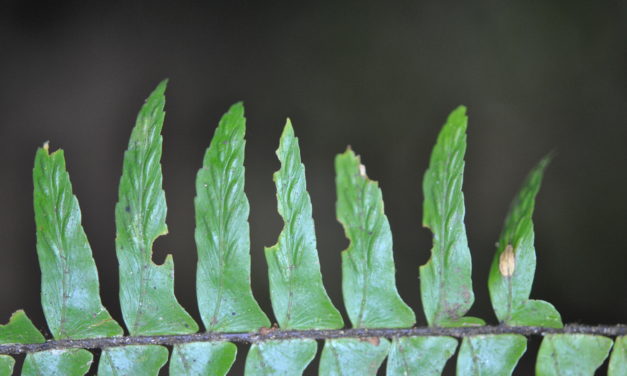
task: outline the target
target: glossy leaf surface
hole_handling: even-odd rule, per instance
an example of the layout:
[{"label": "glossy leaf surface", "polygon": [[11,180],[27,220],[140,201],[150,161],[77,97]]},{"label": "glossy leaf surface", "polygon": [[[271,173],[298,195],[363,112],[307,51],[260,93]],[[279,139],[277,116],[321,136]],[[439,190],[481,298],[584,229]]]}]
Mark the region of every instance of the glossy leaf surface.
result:
[{"label": "glossy leaf surface", "polygon": [[169,367],[169,374],[172,376],[182,375],[189,376],[223,376],[228,372],[236,358],[237,348],[234,344],[227,342],[197,342],[178,345],[174,346]]},{"label": "glossy leaf surface", "polygon": [[445,365],[449,358],[453,356],[457,347],[457,339],[449,337],[401,337],[393,340],[389,353],[387,364],[387,375],[412,375],[435,376],[441,375]]},{"label": "glossy leaf surface", "polygon": [[28,318],[23,310],[18,310],[12,314],[8,323],[4,325],[0,325],[0,344],[22,343],[26,344],[41,343],[45,342],[45,338],[43,336],[37,329],[29,318]]},{"label": "glossy leaf surface", "polygon": [[460,106],[450,114],[438,137],[437,142],[431,154],[430,163],[423,180],[424,201],[423,206],[423,225],[433,232],[433,246],[431,250],[431,257],[427,263],[420,267],[420,281],[422,304],[429,326],[462,326],[483,324],[483,320],[477,318],[464,316],[474,302],[471,277],[471,260],[464,223],[465,209],[462,188],[465,162],[467,117],[465,107]]},{"label": "glossy leaf surface", "polygon": [[403,301],[396,290],[395,271],[390,226],[384,212],[382,194],[376,182],[368,179],[359,157],[349,150],[335,158],[337,201],[336,210],[338,219],[343,226],[346,236],[350,241],[349,247],[342,252],[342,285],[344,301],[349,318],[355,328],[371,327],[409,327],[415,323],[415,314]]},{"label": "glossy leaf surface", "polygon": [[15,361],[11,356],[5,355],[0,355],[0,376],[9,376],[12,374]]},{"label": "glossy leaf surface", "polygon": [[356,339],[342,338],[344,339],[327,340],[322,352],[320,362],[320,375],[330,376],[355,375],[363,376],[376,375],[378,370],[388,353],[390,345],[388,340],[384,338],[373,338],[369,341]]},{"label": "glossy leaf surface", "polygon": [[627,375],[627,336],[621,336],[616,338],[610,359],[608,371],[608,376],[616,376]]},{"label": "glossy leaf surface", "polygon": [[580,376],[586,376],[593,375],[595,371],[603,362],[608,355],[612,344],[612,340],[603,336],[575,334],[557,334],[555,335],[546,335],[543,340],[538,353],[536,364],[536,375],[541,376],[559,376],[563,375]]},{"label": "glossy leaf surface", "polygon": [[253,297],[250,284],[250,239],[248,218],[249,212],[249,204],[244,191],[244,175],[245,121],[243,104],[237,103],[222,117],[204,157],[203,166],[197,175],[195,204],[196,216],[196,229],[195,236],[198,252],[197,289],[198,303],[203,322],[207,331],[247,331],[270,326],[270,322]]},{"label": "glossy leaf surface", "polygon": [[342,328],[343,322],[340,313],[332,304],[323,286],[316,246],[316,239],[310,199],[306,189],[305,168],[301,162],[299,145],[291,124],[288,119],[282,134],[279,147],[276,153],[281,163],[281,167],[274,175],[277,192],[278,210],[285,223],[275,246],[264,249],[269,270],[270,292],[273,310],[280,327],[284,329],[327,329]]},{"label": "glossy leaf surface", "polygon": [[81,215],[78,202],[72,191],[70,179],[65,166],[64,154],[62,149],[50,154],[47,145],[37,151],[33,173],[34,189],[34,205],[37,240],[37,252],[42,275],[41,290],[42,307],[51,333],[57,339],[115,336],[123,334],[123,330],[111,316],[101,303],[97,270],[90,246],[81,224]]},{"label": "glossy leaf surface", "polygon": [[316,340],[285,340],[281,341],[267,341],[254,344],[250,348],[246,362],[245,369],[245,375],[250,376],[294,376],[301,375],[306,368],[316,355],[317,345]]},{"label": "glossy leaf surface", "polygon": [[21,375],[24,376],[80,376],[85,375],[90,368],[92,362],[93,356],[89,351],[82,349],[71,349],[69,350],[50,350],[28,354],[25,359]]},{"label": "glossy leaf surface", "polygon": [[501,375],[511,375],[519,360],[526,350],[527,344],[527,339],[521,335],[507,335],[483,335],[467,337],[463,339],[457,359],[456,374],[460,376]]},{"label": "glossy leaf surface", "polygon": [[488,283],[492,304],[499,321],[511,326],[541,326],[558,328],[563,327],[560,315],[550,303],[539,300],[529,300],[536,267],[536,257],[534,245],[534,232],[532,218],[537,194],[540,188],[544,171],[551,158],[546,157],[530,172],[517,196],[513,201],[498,243],[497,250],[492,263]]},{"label": "glossy leaf surface", "polygon": [[115,211],[117,235],[116,240],[116,249],[120,270],[120,303],[126,325],[131,335],[181,334],[197,332],[198,327],[188,313],[179,305],[173,292],[174,278],[173,258],[169,254],[162,265],[156,265],[152,260],[152,247],[156,238],[167,233],[165,193],[162,188],[162,176],[160,160],[162,152],[162,138],[160,133],[163,126],[166,80],[155,89],[141,109],[130,138],[128,148],[124,155],[123,170],[119,188],[119,199]]},{"label": "glossy leaf surface", "polygon": [[159,370],[165,365],[168,360],[168,351],[166,347],[151,345],[130,345],[132,346],[116,347],[103,350],[100,360],[98,371],[98,376],[115,376],[122,375],[145,376],[155,376],[159,374]]}]

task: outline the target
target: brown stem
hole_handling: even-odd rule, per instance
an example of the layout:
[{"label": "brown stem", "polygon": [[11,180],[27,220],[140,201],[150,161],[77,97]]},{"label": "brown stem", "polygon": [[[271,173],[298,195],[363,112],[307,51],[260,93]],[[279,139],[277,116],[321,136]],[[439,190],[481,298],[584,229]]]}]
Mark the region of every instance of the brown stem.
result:
[{"label": "brown stem", "polygon": [[447,328],[433,327],[358,329],[326,330],[286,330],[262,328],[257,332],[233,333],[208,332],[184,335],[138,336],[95,338],[71,340],[51,340],[44,343],[32,344],[8,344],[0,345],[0,354],[18,354],[57,349],[69,349],[73,348],[98,349],[130,345],[174,345],[195,342],[208,342],[223,341],[253,343],[270,340],[307,339],[321,340],[343,338],[354,338],[363,339],[375,337],[393,338],[398,337],[433,336],[447,336],[460,338],[478,335],[517,334],[528,336],[551,334],[582,334],[599,335],[611,337],[627,335],[627,325],[603,326],[568,325],[561,329],[538,327],[484,326]]}]

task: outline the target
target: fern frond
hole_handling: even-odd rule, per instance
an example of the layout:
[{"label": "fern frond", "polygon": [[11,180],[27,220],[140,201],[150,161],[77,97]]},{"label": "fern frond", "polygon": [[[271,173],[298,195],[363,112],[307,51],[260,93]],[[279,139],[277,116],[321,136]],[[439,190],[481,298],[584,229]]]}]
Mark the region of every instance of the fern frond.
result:
[{"label": "fern frond", "polygon": [[439,375],[460,344],[456,367],[458,375],[511,375],[527,346],[526,336],[544,335],[535,366],[538,375],[593,374],[611,353],[608,370],[610,376],[627,374],[627,326],[563,325],[558,311],[548,302],[529,300],[536,265],[532,216],[547,157],[532,171],[511,206],[490,271],[489,284],[492,306],[501,325],[487,327],[482,319],[465,316],[474,301],[471,276],[471,262],[464,221],[465,210],[462,190],[467,120],[464,106],[453,111],[439,134],[424,181],[424,225],[434,233],[431,259],[420,268],[420,295],[429,327],[414,327],[415,314],[397,293],[391,232],[378,183],[369,179],[359,157],[350,149],[336,157],[337,216],[350,243],[341,254],[343,302],[353,329],[343,329],[343,318],[330,300],[322,282],[312,212],[299,145],[290,121],[286,123],[276,152],[282,167],[274,174],[278,210],[285,224],[275,245],[265,249],[270,285],[271,304],[278,324],[272,325],[251,293],[250,277],[249,205],[244,190],[245,117],[242,103],[234,104],[220,120],[197,175],[195,205],[198,258],[197,279],[198,308],[206,331],[198,333],[198,325],[174,297],[174,268],[170,254],[162,266],[151,261],[154,239],[167,233],[165,193],[162,188],[161,156],[166,80],[157,86],[140,111],[125,154],[116,209],[116,249],[120,270],[120,302],[128,336],[101,303],[97,270],[81,221],[81,213],[69,179],[62,150],[50,153],[47,145],[37,151],[33,173],[37,250],[42,276],[42,308],[53,338],[47,341],[22,310],[15,312],[6,325],[0,325],[0,376],[10,375],[16,363],[11,355],[26,354],[21,375],[83,375],[91,369],[94,356],[90,350],[102,349],[97,367],[99,375],[157,375],[168,361],[168,346],[172,346],[168,372],[173,375],[226,375],[238,355],[235,342],[252,343],[245,364],[245,375],[301,375],[316,356],[317,340],[325,340],[318,371],[322,375],[374,375],[387,357],[387,375]]}]

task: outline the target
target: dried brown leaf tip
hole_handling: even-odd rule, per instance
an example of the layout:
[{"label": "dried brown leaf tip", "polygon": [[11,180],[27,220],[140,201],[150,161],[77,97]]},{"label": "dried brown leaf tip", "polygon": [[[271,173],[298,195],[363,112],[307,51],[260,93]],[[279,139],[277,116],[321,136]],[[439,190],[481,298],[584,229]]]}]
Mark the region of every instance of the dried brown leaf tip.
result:
[{"label": "dried brown leaf tip", "polygon": [[499,258],[499,270],[502,276],[509,278],[513,275],[515,268],[515,262],[516,264],[515,258],[514,249],[512,245],[508,244],[505,249],[501,254]]}]

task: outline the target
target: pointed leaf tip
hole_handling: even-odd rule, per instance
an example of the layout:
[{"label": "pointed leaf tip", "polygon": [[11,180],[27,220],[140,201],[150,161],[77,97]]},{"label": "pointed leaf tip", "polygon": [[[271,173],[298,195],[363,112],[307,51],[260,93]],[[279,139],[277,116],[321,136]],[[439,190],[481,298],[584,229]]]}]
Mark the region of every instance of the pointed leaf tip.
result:
[{"label": "pointed leaf tip", "polygon": [[164,93],[169,83],[169,78],[163,78],[165,79],[161,80],[157,86],[155,91],[159,92]]},{"label": "pointed leaf tip", "polygon": [[283,137],[290,138],[296,138],[292,123],[290,118],[288,117],[286,120],[281,136],[281,140]]},{"label": "pointed leaf tip", "polygon": [[244,115],[245,109],[244,102],[242,101],[237,101],[229,107],[229,109],[227,113],[233,113],[243,117]]}]

